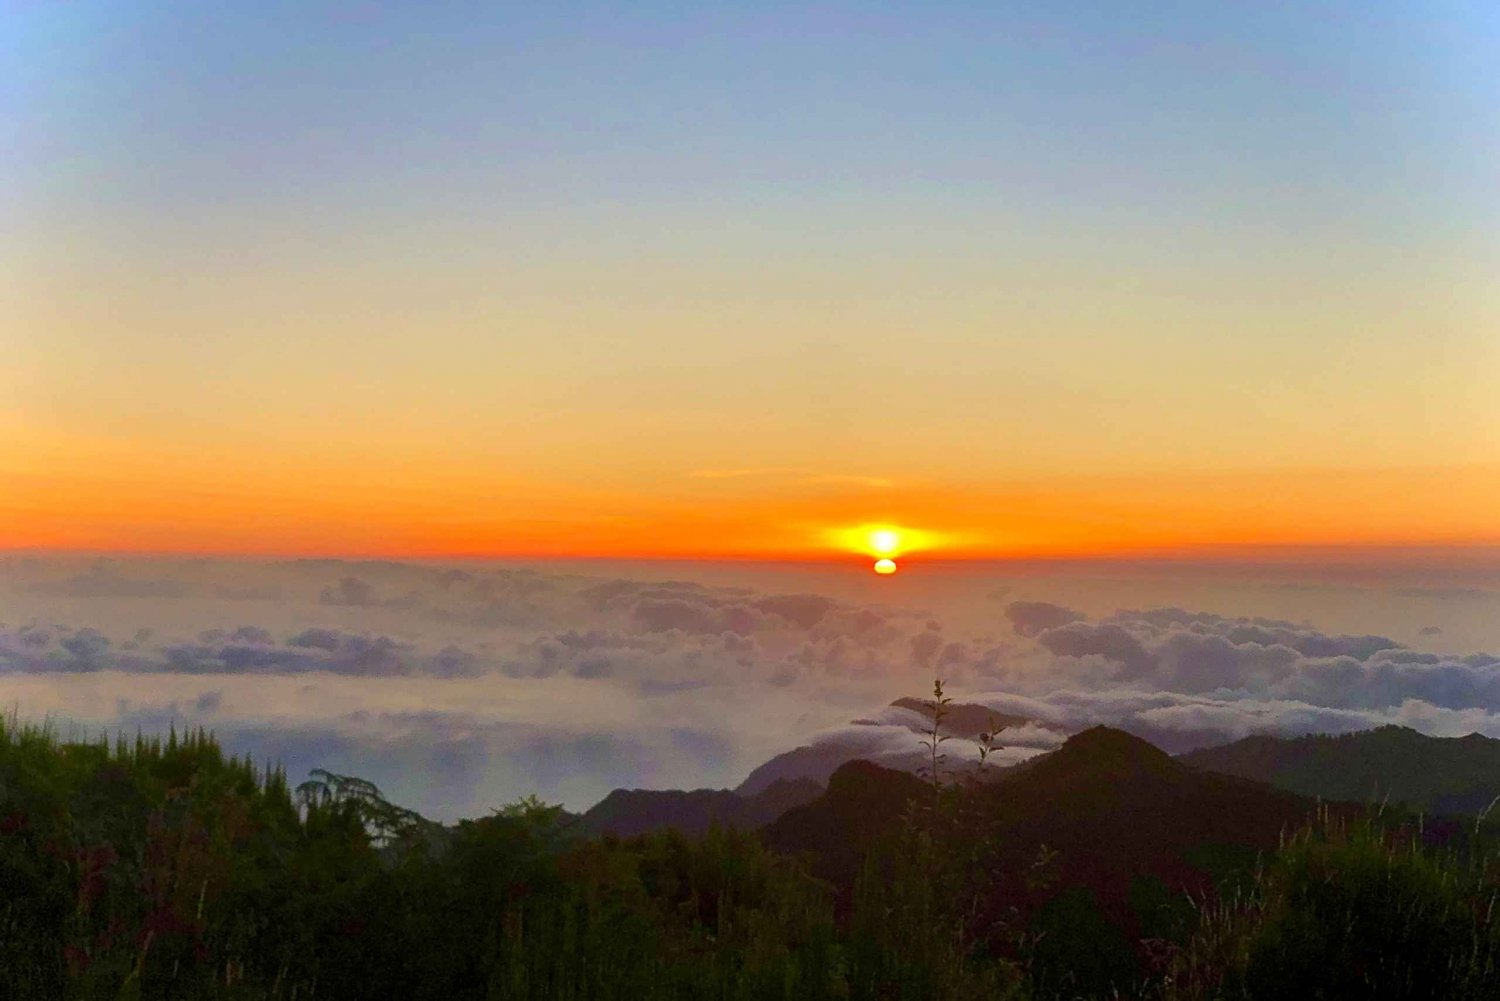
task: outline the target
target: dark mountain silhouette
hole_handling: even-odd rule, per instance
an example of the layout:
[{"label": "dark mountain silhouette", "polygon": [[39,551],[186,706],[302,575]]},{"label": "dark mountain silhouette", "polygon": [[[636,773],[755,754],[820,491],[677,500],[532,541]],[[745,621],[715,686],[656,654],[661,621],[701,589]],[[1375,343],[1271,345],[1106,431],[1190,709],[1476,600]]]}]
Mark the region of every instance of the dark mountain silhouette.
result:
[{"label": "dark mountain silhouette", "polygon": [[[1208,890],[1215,867],[1207,860],[1219,853],[1244,859],[1275,848],[1282,833],[1309,820],[1315,802],[1261,783],[1189,767],[1142,740],[1116,729],[1097,727],[1070,738],[1060,749],[1016,768],[999,782],[975,790],[984,836],[1011,864],[1023,863],[1045,845],[1057,851],[1054,874],[1065,884],[1088,887],[1104,902],[1125,900],[1139,878],[1157,878],[1174,892]],[[789,811],[762,831],[766,842],[779,850],[812,853],[818,873],[843,886],[851,883],[864,848],[902,824],[906,803],[930,791],[922,780],[908,774],[857,761],[835,771],[825,795]]]},{"label": "dark mountain silhouette", "polygon": [[[853,720],[852,727],[870,727],[866,735],[857,729],[826,741],[802,746],[776,756],[755,769],[735,791],[743,795],[755,795],[776,781],[806,779],[825,785],[840,766],[854,760],[873,760],[885,767],[914,772],[923,766],[925,759],[914,739],[931,726],[931,711],[924,700],[910,697],[895,700],[879,718]],[[942,731],[955,739],[952,750],[957,755],[962,742],[971,741],[994,725],[1010,729],[1035,722],[1020,716],[996,713],[981,704],[955,704],[947,706]],[[883,744],[881,727],[903,726],[915,736],[909,747],[891,751]],[[1006,743],[1003,731],[999,743]]]},{"label": "dark mountain silhouette", "polygon": [[792,808],[814,799],[823,792],[823,786],[810,780],[775,781],[754,795],[745,796],[730,790],[616,790],[577,819],[579,830],[590,835],[607,834],[629,837],[664,828],[674,828],[688,835],[701,835],[714,824],[748,831],[762,827]]},{"label": "dark mountain silhouette", "polygon": [[[1255,781],[1193,769],[1141,739],[1119,730],[1097,727],[1069,738],[1059,749],[1013,769],[993,783],[972,786],[959,801],[961,813],[943,836],[944,851],[982,860],[964,864],[963,878],[977,895],[971,911],[976,929],[1009,928],[994,944],[1004,953],[1021,930],[1033,942],[1028,961],[1039,983],[1069,995],[1127,984],[1150,969],[1150,940],[1179,938],[1197,919],[1191,899],[1208,898],[1235,882],[1252,880],[1257,861],[1277,849],[1282,837],[1315,819],[1316,802]],[[772,849],[809,856],[813,872],[833,883],[847,902],[871,850],[901,853],[900,833],[936,800],[929,784],[908,773],[855,761],[834,772],[825,795],[791,810],[762,830],[762,838]],[[1359,806],[1323,807],[1330,816],[1359,813]]]},{"label": "dark mountain silhouette", "polygon": [[[777,756],[757,768],[734,790],[615,790],[579,818],[578,829],[587,834],[613,834],[624,837],[670,827],[691,835],[702,834],[713,822],[746,830],[761,828],[792,808],[805,804],[821,794],[835,772],[850,761],[862,761],[880,751],[880,765],[914,773],[927,761],[916,740],[931,724],[931,711],[924,699],[906,698],[895,700],[879,718],[854,720],[855,730],[839,740],[800,747]],[[1029,722],[1023,717],[995,713],[982,705],[954,704],[946,708],[942,730],[956,738],[969,740],[995,727],[1016,727]],[[884,739],[891,726],[903,727],[912,734],[909,750],[885,751]],[[963,756],[954,743],[954,756]],[[873,741],[859,739],[866,732]],[[1002,769],[991,768],[990,773],[998,775]]]},{"label": "dark mountain silhouette", "polygon": [[826,792],[802,806],[791,808],[762,830],[763,840],[771,847],[784,852],[810,852],[815,858],[814,871],[844,887],[850,886],[866,852],[879,838],[890,833],[902,820],[912,799],[928,791],[927,784],[910,772],[887,768],[865,761],[853,761],[840,766],[830,778]]},{"label": "dark mountain silhouette", "polygon": [[1187,753],[1178,759],[1194,767],[1266,782],[1279,788],[1308,796],[1370,803],[1388,801],[1431,813],[1480,813],[1500,798],[1500,741],[1475,734],[1459,738],[1435,738],[1405,727],[1385,726],[1373,730],[1337,736],[1322,735],[1294,738],[1254,736],[1226,745]]},{"label": "dark mountain silhouette", "polygon": [[1207,855],[1223,850],[1235,855],[1275,849],[1282,834],[1309,821],[1316,804],[1308,799],[1249,780],[1192,769],[1143,740],[1112,728],[1096,727],[1070,738],[1059,750],[1018,768],[1014,775],[990,789],[991,822],[1000,841],[1023,853],[1043,843],[1058,851],[1057,864],[1065,882],[1091,887],[1102,901],[1125,899],[1135,880],[1147,875],[1162,880],[1171,890],[1209,890]]}]

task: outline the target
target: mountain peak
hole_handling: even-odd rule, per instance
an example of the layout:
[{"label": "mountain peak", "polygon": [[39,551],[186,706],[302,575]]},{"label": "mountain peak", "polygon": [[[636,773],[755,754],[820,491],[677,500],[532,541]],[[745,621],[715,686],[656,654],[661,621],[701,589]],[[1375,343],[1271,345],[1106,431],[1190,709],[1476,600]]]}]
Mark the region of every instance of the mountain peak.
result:
[{"label": "mountain peak", "polygon": [[1102,725],[1098,725],[1069,737],[1059,749],[1059,753],[1066,752],[1079,755],[1106,756],[1113,758],[1147,761],[1170,761],[1169,755],[1147,741],[1122,730]]},{"label": "mountain peak", "polygon": [[926,783],[909,772],[888,768],[863,759],[848,762],[838,767],[829,779],[827,794],[830,798],[843,799],[875,797],[890,795],[902,798],[922,789]]},{"label": "mountain peak", "polygon": [[1409,726],[1397,724],[1383,724],[1372,729],[1370,733],[1388,737],[1414,737],[1426,739],[1426,735]]},{"label": "mountain peak", "polygon": [[1038,760],[1028,771],[1055,779],[1086,774],[1110,776],[1145,773],[1163,774],[1182,768],[1163,751],[1146,741],[1122,730],[1100,725],[1081,732],[1067,739],[1059,749]]}]

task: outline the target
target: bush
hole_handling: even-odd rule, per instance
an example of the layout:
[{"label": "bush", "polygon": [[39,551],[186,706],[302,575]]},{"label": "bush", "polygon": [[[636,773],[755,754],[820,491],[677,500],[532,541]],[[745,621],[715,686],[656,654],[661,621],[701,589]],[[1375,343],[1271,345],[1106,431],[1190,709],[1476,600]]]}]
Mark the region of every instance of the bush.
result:
[{"label": "bush", "polygon": [[1362,998],[1493,998],[1500,988],[1500,929],[1493,905],[1500,888],[1477,848],[1425,849],[1418,834],[1406,827],[1385,828],[1372,818],[1350,824],[1328,818],[1291,838],[1259,874],[1247,895],[1206,909],[1196,937],[1174,965],[1160,993],[1168,998],[1307,999]]}]

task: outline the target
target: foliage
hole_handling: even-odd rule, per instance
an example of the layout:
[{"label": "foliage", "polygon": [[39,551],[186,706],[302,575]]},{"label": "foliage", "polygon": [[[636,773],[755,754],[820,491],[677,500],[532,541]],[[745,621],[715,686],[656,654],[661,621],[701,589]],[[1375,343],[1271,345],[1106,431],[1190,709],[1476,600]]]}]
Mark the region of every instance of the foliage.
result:
[{"label": "foliage", "polygon": [[1352,822],[1324,812],[1316,823],[1294,835],[1258,874],[1248,891],[1204,908],[1198,928],[1186,948],[1172,962],[1160,988],[1163,999],[1373,998],[1493,998],[1500,989],[1500,916],[1493,907],[1500,896],[1500,871],[1482,840],[1440,849],[1424,846],[1421,828],[1382,826],[1377,814]]},{"label": "foliage", "polygon": [[944,695],[941,678],[934,681],[933,698],[923,703],[931,718],[930,728],[923,739],[919,742],[929,752],[929,764],[923,769],[934,792],[938,792],[943,785],[942,768],[947,756],[941,751],[941,744],[952,738],[942,732],[942,726],[952,699]]},{"label": "foliage", "polygon": [[756,835],[715,827],[694,840],[670,831],[625,840],[585,838],[560,809],[531,798],[447,828],[391,804],[369,782],[321,771],[293,791],[280,772],[227,756],[205,732],[82,744],[62,742],[47,728],[0,721],[0,997],[21,999],[498,998],[537,999],[927,999],[1120,996],[1184,999],[1492,997],[1500,986],[1500,876],[1479,823],[1446,847],[1430,846],[1432,830],[1405,820],[1329,812],[1223,887],[1223,893],[1188,899],[1154,876],[1130,883],[1127,924],[1083,886],[1056,878],[1069,870],[1053,849],[998,840],[983,782],[941,770],[943,691],[935,687],[929,743],[935,769],[889,834],[872,842],[852,887],[837,888],[811,876],[803,860],[769,851]]},{"label": "foliage", "polygon": [[[981,906],[995,891],[988,874],[994,869],[972,785],[945,776],[942,745],[952,737],[942,731],[950,701],[937,678],[931,699],[922,704],[932,723],[920,743],[928,752],[927,780],[931,795],[910,800],[902,825],[870,850],[854,887],[852,913],[848,931],[850,984],[855,996],[889,998],[999,998],[1020,996],[1023,979],[1017,965],[989,950],[1002,931]],[[986,759],[996,749],[999,726],[992,718],[989,730],[976,741],[980,771],[969,777],[978,782]]]},{"label": "foliage", "polygon": [[568,835],[560,809],[530,799],[448,830],[389,804],[370,783],[321,771],[292,793],[282,775],[226,756],[204,732],[106,744],[62,744],[48,728],[0,724],[0,997],[13,998],[688,998],[814,998],[832,996],[840,978],[830,889],[743,834],[715,829],[696,843],[668,834],[626,841],[583,842]]}]

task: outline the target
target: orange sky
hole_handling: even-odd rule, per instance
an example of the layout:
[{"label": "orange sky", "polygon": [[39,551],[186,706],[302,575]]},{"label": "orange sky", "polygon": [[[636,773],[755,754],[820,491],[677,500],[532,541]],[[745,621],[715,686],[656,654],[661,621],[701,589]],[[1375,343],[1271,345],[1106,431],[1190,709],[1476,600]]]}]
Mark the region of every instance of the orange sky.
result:
[{"label": "orange sky", "polygon": [[992,4],[873,17],[840,8],[738,5],[660,17],[630,9],[373,7],[358,18],[231,4],[193,9],[53,3],[0,18],[0,58],[18,85],[0,88],[0,303],[0,548],[276,553],[712,556],[826,554],[829,530],[884,521],[941,534],[947,555],[1114,553],[1224,545],[1467,545],[1500,543],[1500,100],[1495,12],[1370,16],[1362,4],[1310,19],[1261,5],[1209,5],[1173,18],[1120,18],[1102,4],[1031,14]]},{"label": "orange sky", "polygon": [[932,533],[927,555],[949,557],[1118,554],[1228,546],[1377,545],[1492,545],[1500,543],[1500,463],[1370,470],[1289,469],[1250,471],[1044,476],[950,482],[904,478],[892,468],[885,477],[794,469],[689,470],[646,484],[602,476],[594,483],[519,476],[427,458],[386,466],[272,458],[136,455],[127,443],[78,465],[40,458],[30,468],[0,459],[0,547],[114,551],[285,554],[733,557],[805,558],[838,555],[830,531],[881,522]]}]

